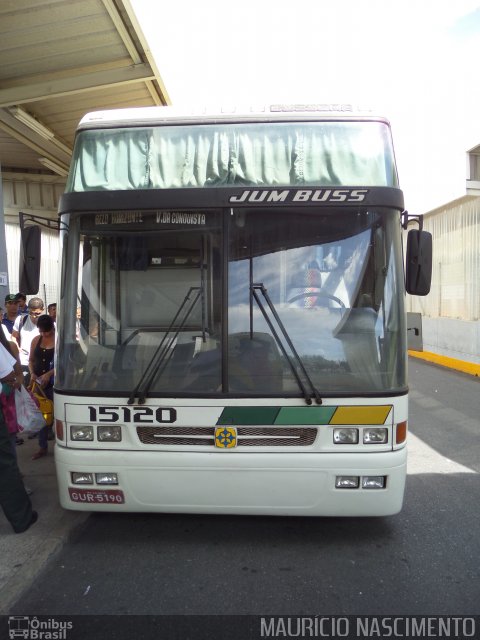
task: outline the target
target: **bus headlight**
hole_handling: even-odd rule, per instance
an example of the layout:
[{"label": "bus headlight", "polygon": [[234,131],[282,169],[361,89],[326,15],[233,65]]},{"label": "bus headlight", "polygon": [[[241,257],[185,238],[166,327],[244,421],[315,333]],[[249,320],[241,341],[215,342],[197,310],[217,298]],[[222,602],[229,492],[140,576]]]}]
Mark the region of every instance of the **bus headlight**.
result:
[{"label": "bus headlight", "polygon": [[359,433],[357,428],[335,428],[333,431],[333,440],[334,444],[357,444],[359,437]]},{"label": "bus headlight", "polygon": [[362,489],[384,489],[386,486],[386,476],[366,476],[362,478]]},{"label": "bus headlight", "polygon": [[117,473],[110,473],[104,472],[106,473],[95,473],[95,480],[97,484],[118,485],[118,477]]},{"label": "bus headlight", "polygon": [[72,441],[93,441],[94,435],[93,426],[71,425],[70,430],[71,437]]},{"label": "bus headlight", "polygon": [[121,429],[120,425],[102,425],[97,427],[97,438],[99,442],[119,442],[122,440],[122,436]]},{"label": "bus headlight", "polygon": [[359,486],[359,480],[360,480],[358,476],[336,476],[335,483],[335,487],[338,489],[357,489]]},{"label": "bus headlight", "polygon": [[363,444],[384,444],[388,442],[388,428],[366,428],[363,432]]},{"label": "bus headlight", "polygon": [[93,473],[71,472],[71,478],[72,484],[89,485],[93,484]]}]

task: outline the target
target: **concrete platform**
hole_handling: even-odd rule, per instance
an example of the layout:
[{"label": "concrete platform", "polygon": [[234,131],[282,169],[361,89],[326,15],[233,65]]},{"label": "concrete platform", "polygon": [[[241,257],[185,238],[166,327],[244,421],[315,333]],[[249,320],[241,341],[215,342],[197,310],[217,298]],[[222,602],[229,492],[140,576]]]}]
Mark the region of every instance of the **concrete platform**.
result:
[{"label": "concrete platform", "polygon": [[12,604],[20,598],[23,591],[27,589],[51,557],[60,550],[75,528],[85,522],[88,517],[88,512],[79,512],[67,511],[60,507],[58,500],[53,450],[54,442],[49,442],[49,455],[33,462],[30,457],[39,449],[37,439],[29,440],[24,436],[24,444],[17,447],[19,467],[24,477],[25,485],[33,490],[31,497],[33,508],[39,513],[39,519],[29,530],[21,534],[15,534],[0,508],[0,614],[7,615]]}]

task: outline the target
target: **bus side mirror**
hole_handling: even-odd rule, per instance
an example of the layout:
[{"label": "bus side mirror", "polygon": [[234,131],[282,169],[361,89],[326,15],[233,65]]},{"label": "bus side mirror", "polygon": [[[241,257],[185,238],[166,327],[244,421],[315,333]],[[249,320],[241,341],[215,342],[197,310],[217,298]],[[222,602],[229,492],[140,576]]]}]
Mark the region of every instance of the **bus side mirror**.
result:
[{"label": "bus side mirror", "polygon": [[27,294],[32,295],[38,294],[39,288],[41,253],[41,228],[37,225],[21,228],[20,264],[19,262],[19,290]]},{"label": "bus side mirror", "polygon": [[408,232],[407,240],[406,263],[406,289],[409,294],[423,296],[429,293],[431,284],[432,266],[432,235],[426,231],[413,229]]}]

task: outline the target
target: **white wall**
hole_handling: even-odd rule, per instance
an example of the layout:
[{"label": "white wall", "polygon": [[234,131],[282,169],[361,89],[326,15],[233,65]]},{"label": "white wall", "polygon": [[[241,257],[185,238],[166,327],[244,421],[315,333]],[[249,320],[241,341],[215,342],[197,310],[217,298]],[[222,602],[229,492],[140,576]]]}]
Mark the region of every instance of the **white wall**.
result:
[{"label": "white wall", "polygon": [[480,322],[467,321],[463,320],[444,318],[437,318],[423,317],[423,349],[437,354],[479,364],[480,364]]},{"label": "white wall", "polygon": [[421,312],[423,319],[423,346],[424,350],[480,364],[480,197],[464,196],[424,215],[424,229],[431,232],[433,237],[433,256],[432,287],[429,295],[425,297],[407,296],[407,311]]},{"label": "white wall", "polygon": [[[64,190],[65,183],[63,178],[48,175],[4,173],[2,177],[7,257],[8,264],[9,292],[16,293],[19,289],[19,267],[20,239],[19,212],[45,217],[57,221],[57,211],[59,199]],[[53,230],[42,228],[42,255],[39,296],[48,304],[57,301],[59,262],[59,250],[58,233]],[[2,298],[0,306],[4,307]]]}]

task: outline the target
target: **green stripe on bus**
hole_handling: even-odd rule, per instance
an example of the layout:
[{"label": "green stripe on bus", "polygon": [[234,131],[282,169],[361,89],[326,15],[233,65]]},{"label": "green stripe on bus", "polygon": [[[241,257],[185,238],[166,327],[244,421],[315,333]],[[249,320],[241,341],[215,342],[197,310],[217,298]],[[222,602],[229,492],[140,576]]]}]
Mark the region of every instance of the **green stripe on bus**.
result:
[{"label": "green stripe on bus", "polygon": [[273,425],[280,409],[280,407],[225,407],[217,421],[217,425]]},{"label": "green stripe on bus", "polygon": [[315,424],[322,425],[328,424],[337,407],[285,407],[281,408],[279,413],[275,422],[276,425],[311,425]]},{"label": "green stripe on bus", "polygon": [[217,425],[301,425],[327,425],[338,407],[267,407],[225,407],[217,421]]}]

